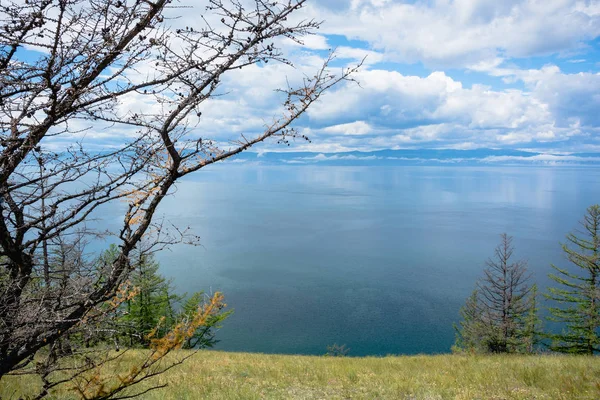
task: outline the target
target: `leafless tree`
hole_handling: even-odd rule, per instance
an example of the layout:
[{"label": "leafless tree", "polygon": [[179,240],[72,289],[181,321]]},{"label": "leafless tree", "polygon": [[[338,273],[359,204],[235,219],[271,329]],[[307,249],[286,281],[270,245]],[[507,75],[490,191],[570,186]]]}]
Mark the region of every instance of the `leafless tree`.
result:
[{"label": "leafless tree", "polygon": [[[260,133],[250,136],[235,131],[228,142],[216,141],[196,130],[204,105],[217,95],[222,79],[232,71],[256,64],[263,65],[270,61],[291,64],[276,45],[278,39],[285,38],[297,41],[320,26],[314,20],[293,21],[291,15],[303,7],[306,0],[209,0],[196,26],[178,27],[172,16],[183,13],[172,0],[14,0],[0,3],[0,213],[0,376],[23,369],[41,349],[48,349],[95,314],[98,307],[113,300],[126,283],[130,268],[129,257],[143,239],[152,243],[149,252],[178,241],[195,241],[194,236],[154,217],[158,206],[180,178],[235,155],[270,137],[285,143],[300,136],[292,125],[325,91],[340,81],[350,80],[355,68],[343,69],[335,76],[330,71],[331,55],[318,70],[297,84],[280,89],[282,108]],[[66,251],[92,235],[108,234],[94,231],[88,222],[108,203],[126,202],[120,229],[110,233],[118,243],[119,253],[113,264],[91,269],[92,261],[83,262],[84,254]],[[78,139],[87,132],[103,129],[124,132],[122,144],[106,149],[89,149]],[[146,110],[134,111],[124,105],[133,100],[151,105]],[[71,139],[72,145],[60,147]]]}]

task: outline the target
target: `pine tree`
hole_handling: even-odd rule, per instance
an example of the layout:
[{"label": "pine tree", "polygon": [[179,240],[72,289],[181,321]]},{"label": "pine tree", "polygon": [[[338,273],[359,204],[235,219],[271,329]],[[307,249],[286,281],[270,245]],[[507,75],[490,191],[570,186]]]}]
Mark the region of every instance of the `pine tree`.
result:
[{"label": "pine tree", "polygon": [[126,334],[129,338],[129,345],[138,345],[146,346],[148,342],[147,335],[158,327],[156,335],[160,337],[176,323],[176,315],[173,304],[180,301],[181,297],[173,294],[172,283],[158,273],[159,265],[152,256],[139,253],[133,258],[132,263],[131,284],[139,289],[139,294],[132,299],[125,302],[126,311],[119,321],[126,326]]},{"label": "pine tree", "polygon": [[524,317],[524,330],[521,338],[522,352],[528,353],[530,354],[535,352],[542,339],[542,323],[539,316],[538,295],[538,291],[537,284],[532,285],[530,295],[528,300],[529,312]]},{"label": "pine tree", "polygon": [[485,323],[484,319],[480,313],[480,309],[478,306],[478,293],[475,289],[467,299],[464,306],[460,310],[461,320],[458,325],[454,324],[454,328],[456,332],[456,340],[455,345],[451,348],[455,352],[471,352],[478,353],[487,352],[487,347],[488,337],[490,333],[489,325]]},{"label": "pine tree", "polygon": [[512,238],[506,234],[501,234],[501,243],[495,248],[495,256],[487,260],[484,276],[477,284],[477,288],[469,298],[461,311],[462,320],[457,328],[457,339],[454,350],[463,350],[479,352],[488,352],[505,353],[524,352],[527,347],[525,343],[525,337],[533,338],[534,333],[527,331],[535,328],[534,318],[536,314],[536,307],[535,300],[531,301],[531,288],[528,284],[529,277],[524,260],[512,262],[513,249]]},{"label": "pine tree", "polygon": [[567,235],[567,243],[562,245],[563,251],[574,268],[570,269],[562,268],[552,265],[555,273],[549,275],[560,287],[550,288],[547,298],[559,303],[558,306],[549,308],[551,315],[550,320],[562,323],[566,325],[562,333],[550,334],[552,341],[550,349],[560,352],[591,355],[600,352],[600,205],[593,205],[587,209],[584,219],[581,223],[583,230]]},{"label": "pine tree", "polygon": [[[138,294],[130,300],[125,301],[109,323],[118,329],[119,336],[128,338],[126,345],[130,347],[138,346],[147,347],[149,343],[149,333],[153,332],[153,338],[161,338],[176,326],[183,324],[188,324],[197,317],[199,311],[205,308],[212,299],[200,292],[196,292],[184,301],[187,295],[180,296],[175,294],[170,280],[165,279],[159,272],[159,265],[151,255],[147,253],[136,252],[130,261],[132,270],[130,277],[131,285],[137,289]],[[233,311],[220,311],[208,315],[206,319],[185,342],[183,348],[201,348],[214,346],[217,342],[215,338],[215,331],[223,320],[229,316]],[[111,246],[101,257],[101,264],[116,254],[115,248]]]}]

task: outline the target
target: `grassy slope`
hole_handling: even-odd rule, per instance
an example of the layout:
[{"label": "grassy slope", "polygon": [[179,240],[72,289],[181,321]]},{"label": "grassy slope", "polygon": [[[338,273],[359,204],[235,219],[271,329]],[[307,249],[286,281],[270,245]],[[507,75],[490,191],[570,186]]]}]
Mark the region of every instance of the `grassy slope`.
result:
[{"label": "grassy slope", "polygon": [[[600,399],[600,358],[559,356],[465,356],[451,355],[372,358],[337,358],[229,353],[203,350],[184,364],[154,379],[153,383],[168,383],[169,387],[144,395],[149,399],[291,399],[510,399]],[[28,378],[9,377],[0,381],[0,398],[17,398],[16,393],[24,394],[35,382]],[[57,393],[57,398],[64,398],[67,393]],[[140,354],[131,353],[128,362]]]}]

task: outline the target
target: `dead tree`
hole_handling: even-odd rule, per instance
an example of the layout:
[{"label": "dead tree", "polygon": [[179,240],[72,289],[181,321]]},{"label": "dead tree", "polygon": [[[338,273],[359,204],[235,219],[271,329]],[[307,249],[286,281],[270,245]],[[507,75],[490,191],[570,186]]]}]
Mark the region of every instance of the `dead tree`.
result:
[{"label": "dead tree", "polygon": [[[293,122],[338,81],[349,80],[354,69],[344,69],[336,76],[329,71],[330,56],[312,76],[305,76],[298,85],[281,88],[282,109],[260,133],[250,136],[235,131],[226,145],[196,131],[204,105],[214,99],[224,75],[254,64],[264,65],[270,61],[290,64],[275,44],[280,37],[298,41],[320,25],[312,19],[293,23],[290,16],[304,6],[305,0],[208,0],[206,10],[193,10],[199,14],[197,26],[179,27],[171,16],[181,12],[171,0],[33,0],[1,2],[0,9],[0,198],[0,376],[24,367],[36,354],[82,324],[103,304],[112,301],[127,280],[130,266],[129,257],[143,239],[152,242],[151,250],[182,240],[195,240],[185,231],[165,228],[167,224],[154,218],[158,206],[180,178],[235,155],[270,137],[284,143],[301,136],[293,129]],[[121,228],[111,234],[118,240],[119,253],[114,262],[95,272],[84,265],[76,268],[50,260],[65,238],[101,234],[86,224],[104,204],[126,201]],[[128,133],[120,146],[94,151],[78,140],[85,132],[106,128]],[[142,112],[124,109],[123,105],[134,97],[152,105]],[[73,139],[71,146],[59,145]]]}]

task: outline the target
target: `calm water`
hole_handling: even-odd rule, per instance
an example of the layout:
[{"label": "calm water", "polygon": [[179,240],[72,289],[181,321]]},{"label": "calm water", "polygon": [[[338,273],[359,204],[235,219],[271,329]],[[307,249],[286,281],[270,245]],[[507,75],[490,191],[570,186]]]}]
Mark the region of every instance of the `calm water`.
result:
[{"label": "calm water", "polygon": [[161,210],[175,225],[192,227],[202,238],[202,247],[177,246],[159,257],[164,275],[170,276],[179,291],[223,290],[234,313],[218,333],[219,349],[241,351],[314,354],[324,354],[327,344],[347,344],[351,355],[448,352],[454,340],[453,324],[458,318],[458,311],[480,275],[485,259],[491,255],[503,231],[515,236],[516,256],[528,259],[536,281],[545,288],[551,262],[565,263],[558,243],[576,226],[587,206],[600,201],[600,169],[553,168],[381,167],[260,167],[220,165],[178,185],[177,193],[166,201]]}]

